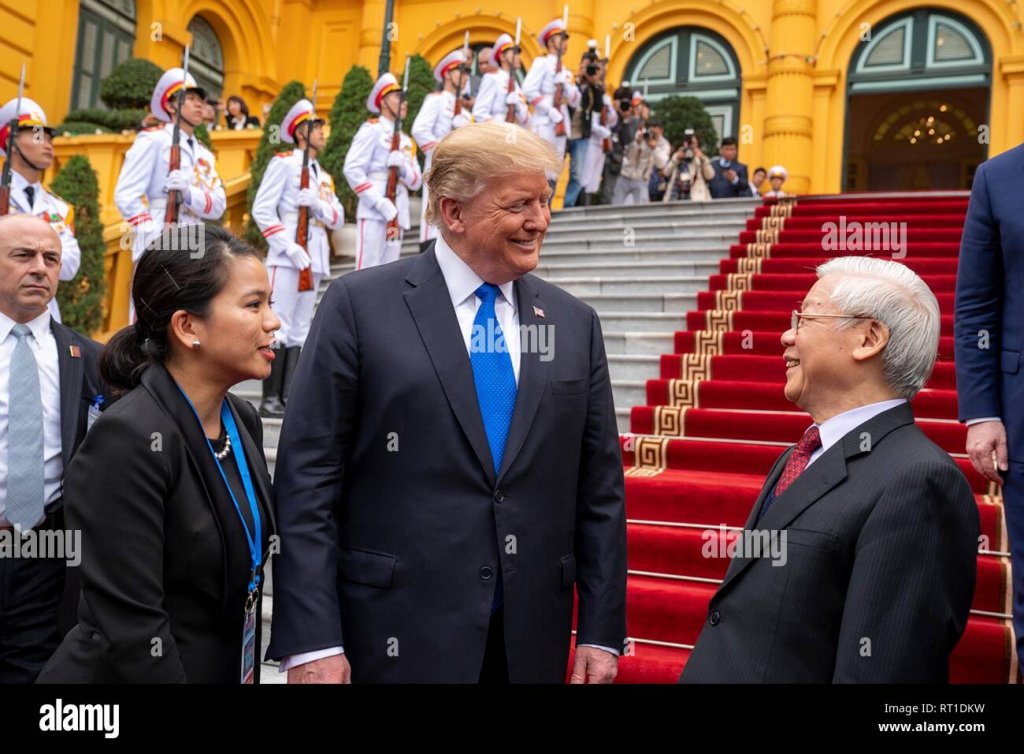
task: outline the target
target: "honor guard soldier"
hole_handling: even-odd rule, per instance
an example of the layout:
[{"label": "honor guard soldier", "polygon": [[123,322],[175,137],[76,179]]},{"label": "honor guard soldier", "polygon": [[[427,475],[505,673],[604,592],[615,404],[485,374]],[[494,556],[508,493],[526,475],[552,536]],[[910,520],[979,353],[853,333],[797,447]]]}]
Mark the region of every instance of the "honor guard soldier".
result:
[{"label": "honor guard soldier", "polygon": [[[25,213],[39,216],[46,220],[60,237],[62,248],[59,281],[70,281],[76,276],[80,266],[81,256],[80,248],[73,229],[73,207],[41,184],[43,173],[53,164],[54,154],[52,143],[53,129],[49,127],[45,113],[37,103],[22,96],[17,117],[19,126],[13,144],[13,155],[7,155],[10,122],[14,119],[18,104],[16,99],[7,102],[0,110],[0,155],[12,162],[9,213]],[[56,296],[52,296],[47,307],[55,321],[61,322]]]},{"label": "honor guard soldier", "polygon": [[[564,19],[556,19],[544,27],[538,35],[538,42],[548,53],[535,58],[523,84],[523,90],[534,109],[533,120],[533,131],[553,145],[560,160],[565,158],[569,122],[569,108],[579,106],[580,93],[575,80],[574,72],[564,65],[562,59],[567,49],[568,35]],[[548,173],[548,178],[553,190],[559,175]]]},{"label": "honor guard soldier", "polygon": [[[179,225],[199,224],[208,219],[219,219],[225,211],[226,199],[224,188],[216,171],[214,155],[194,135],[194,128],[202,122],[207,94],[189,73],[186,79],[182,67],[168,69],[158,81],[151,99],[151,114],[163,124],[141,130],[126,155],[115,190],[115,204],[127,223],[134,228],[132,259],[136,263],[147,246],[163,229],[168,190],[176,190],[182,198],[178,218]],[[183,101],[180,122],[180,167],[175,171],[168,170],[178,102]],[[178,93],[184,85],[185,95],[180,101]]]},{"label": "honor guard soldier", "polygon": [[530,116],[525,94],[513,76],[511,92],[509,87],[510,75],[520,67],[520,50],[515,45],[512,37],[506,33],[499,36],[492,48],[490,65],[495,69],[482,77],[473,111],[474,121],[481,122],[492,120],[507,121],[510,108],[515,108],[513,117],[514,122],[525,127],[529,124]]},{"label": "honor guard soldier", "polygon": [[[434,68],[434,79],[443,86],[442,90],[430,93],[425,97],[411,129],[411,135],[425,156],[424,174],[430,169],[433,151],[439,141],[451,131],[472,122],[472,117],[468,109],[464,108],[465,100],[460,98],[459,91],[465,90],[468,79],[465,53],[460,49],[445,56]],[[422,207],[420,216],[419,239],[422,250],[437,234],[437,228],[425,222],[425,214],[428,203],[427,188],[425,183],[422,188]]]},{"label": "honor guard soldier", "polygon": [[[367,100],[367,109],[381,117],[367,119],[356,133],[346,157],[343,170],[346,180],[359,198],[357,213],[358,228],[356,269],[361,269],[395,261],[399,256],[403,231],[409,228],[409,192],[421,188],[422,177],[415,155],[415,144],[407,134],[401,133],[398,148],[391,150],[396,118],[405,116],[407,105],[397,78],[386,72],[376,82]],[[394,202],[385,195],[390,167],[397,167],[398,178]],[[388,223],[397,218],[398,227],[394,238],[388,238]]]},{"label": "honor guard soldier", "polygon": [[[260,414],[266,417],[283,416],[289,384],[311,324],[317,292],[321,281],[330,272],[330,250],[327,230],[341,227],[344,221],[344,210],[336,195],[333,180],[315,158],[325,145],[322,119],[316,118],[313,103],[304,98],[293,106],[282,121],[280,135],[284,142],[297,145],[295,149],[277,153],[268,163],[252,206],[252,216],[267,241],[269,249],[266,262],[271,281],[273,311],[281,323],[273,348],[277,351],[270,376],[264,382]],[[296,240],[300,206],[308,208],[309,216],[306,249]],[[310,290],[299,291],[300,271],[311,267],[313,285]],[[308,188],[300,188],[308,137]]]}]

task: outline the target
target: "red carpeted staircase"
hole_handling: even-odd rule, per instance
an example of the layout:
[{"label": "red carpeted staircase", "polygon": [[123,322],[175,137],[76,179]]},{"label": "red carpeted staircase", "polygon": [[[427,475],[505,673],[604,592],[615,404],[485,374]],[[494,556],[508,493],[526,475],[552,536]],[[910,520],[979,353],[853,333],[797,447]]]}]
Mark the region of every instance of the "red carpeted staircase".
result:
[{"label": "red carpeted staircase", "polygon": [[962,683],[1002,683],[1018,681],[1009,612],[1010,570],[1001,500],[964,457],[965,429],[956,420],[952,313],[959,242],[967,204],[966,193],[811,198],[761,205],[698,300],[698,310],[686,313],[687,331],[675,333],[673,353],[660,356],[660,377],[647,382],[647,405],[632,407],[630,434],[620,437],[626,474],[629,555],[628,624],[631,650],[621,661],[618,683],[675,683],[705,620],[707,604],[727,570],[727,559],[703,557],[704,530],[743,526],[769,468],[781,452],[801,436],[811,419],[785,399],[781,333],[789,327],[789,316],[815,281],[814,267],[831,257],[862,253],[893,258],[892,251],[823,250],[826,223],[881,222],[906,221],[906,254],[900,260],[922,275],[938,297],[943,316],[939,360],[929,384],[912,403],[920,425],[932,440],[952,454],[974,487],[985,540],[977,559],[977,587],[969,624],[951,660],[951,680]]}]

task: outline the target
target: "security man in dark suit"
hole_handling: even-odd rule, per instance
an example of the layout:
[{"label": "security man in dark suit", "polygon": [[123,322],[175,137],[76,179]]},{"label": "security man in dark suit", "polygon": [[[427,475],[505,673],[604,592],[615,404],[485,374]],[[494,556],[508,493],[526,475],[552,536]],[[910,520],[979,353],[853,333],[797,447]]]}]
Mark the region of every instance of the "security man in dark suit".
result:
[{"label": "security man in dark suit", "polygon": [[[81,554],[71,532],[50,536],[50,543],[60,544],[60,552],[37,552],[35,556],[19,556],[13,547],[14,537],[26,542],[43,531],[63,530],[62,479],[64,470],[110,394],[101,384],[97,366],[101,346],[53,320],[47,306],[56,292],[61,268],[62,240],[47,221],[29,214],[13,214],[0,218],[0,546],[0,664],[0,683],[32,683],[57,646],[61,629],[68,629],[78,589],[68,588],[69,603],[62,609],[66,575],[72,576]],[[59,614],[68,616],[59,628]]]},{"label": "security man in dark suit", "polygon": [[709,188],[713,199],[747,197],[751,196],[748,180],[747,166],[737,160],[738,146],[736,137],[724,137],[721,142],[718,159],[712,161],[716,176],[709,182]]}]

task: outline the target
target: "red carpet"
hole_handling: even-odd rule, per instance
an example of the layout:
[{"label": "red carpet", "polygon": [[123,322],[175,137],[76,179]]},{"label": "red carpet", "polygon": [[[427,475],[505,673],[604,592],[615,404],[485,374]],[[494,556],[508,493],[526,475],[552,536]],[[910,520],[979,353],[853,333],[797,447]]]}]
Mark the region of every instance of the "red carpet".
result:
[{"label": "red carpet", "polygon": [[[618,683],[671,683],[677,680],[705,620],[707,604],[727,569],[728,559],[704,556],[710,528],[726,543],[745,522],[769,468],[784,448],[797,441],[811,420],[785,398],[781,335],[789,326],[790,314],[816,280],[814,268],[828,258],[860,253],[854,232],[877,233],[881,223],[896,222],[905,243],[899,250],[873,253],[903,262],[923,277],[938,297],[943,317],[938,362],[931,381],[912,403],[921,429],[956,460],[975,490],[985,541],[977,559],[977,585],[968,626],[950,661],[951,681],[961,683],[1018,682],[1010,622],[1010,570],[1001,500],[964,457],[965,428],[957,422],[952,318],[958,251],[968,198],[916,194],[893,198],[853,197],[804,199],[791,203],[767,203],[759,208],[698,300],[698,310],[686,313],[687,330],[675,333],[674,353],[662,355],[659,378],[647,381],[647,405],[631,407],[631,434],[621,438],[626,477],[630,577],[627,603],[630,652],[621,659]],[[823,243],[832,222],[846,248]]]}]

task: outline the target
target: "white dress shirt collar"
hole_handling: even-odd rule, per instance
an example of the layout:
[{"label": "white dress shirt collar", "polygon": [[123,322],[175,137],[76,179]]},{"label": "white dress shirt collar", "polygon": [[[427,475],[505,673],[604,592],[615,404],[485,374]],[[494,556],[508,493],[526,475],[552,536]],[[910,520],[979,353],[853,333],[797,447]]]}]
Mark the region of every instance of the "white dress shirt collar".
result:
[{"label": "white dress shirt collar", "polygon": [[885,411],[905,403],[905,399],[900,398],[882,401],[861,406],[836,415],[818,425],[822,447],[811,456],[811,463],[855,428]]},{"label": "white dress shirt collar", "polygon": [[[476,290],[485,282],[446,242],[444,238],[439,234],[435,242],[435,255],[450,294],[453,306],[457,307],[471,296],[475,295]],[[502,295],[515,312],[516,304],[514,293],[514,281],[509,281],[499,286]]]},{"label": "white dress shirt collar", "polygon": [[[37,344],[40,344],[47,333],[50,329],[51,317],[49,310],[35,318],[25,323],[30,329]],[[0,343],[2,343],[10,334],[17,322],[12,319],[2,312],[0,312]]]},{"label": "white dress shirt collar", "polygon": [[[19,204],[28,199],[24,193],[25,186],[32,186],[34,193],[33,206],[44,191],[40,182],[31,183],[21,174],[17,171],[12,169],[11,173],[12,179],[12,191],[16,190],[18,198]],[[31,212],[32,207],[28,208]]]}]

